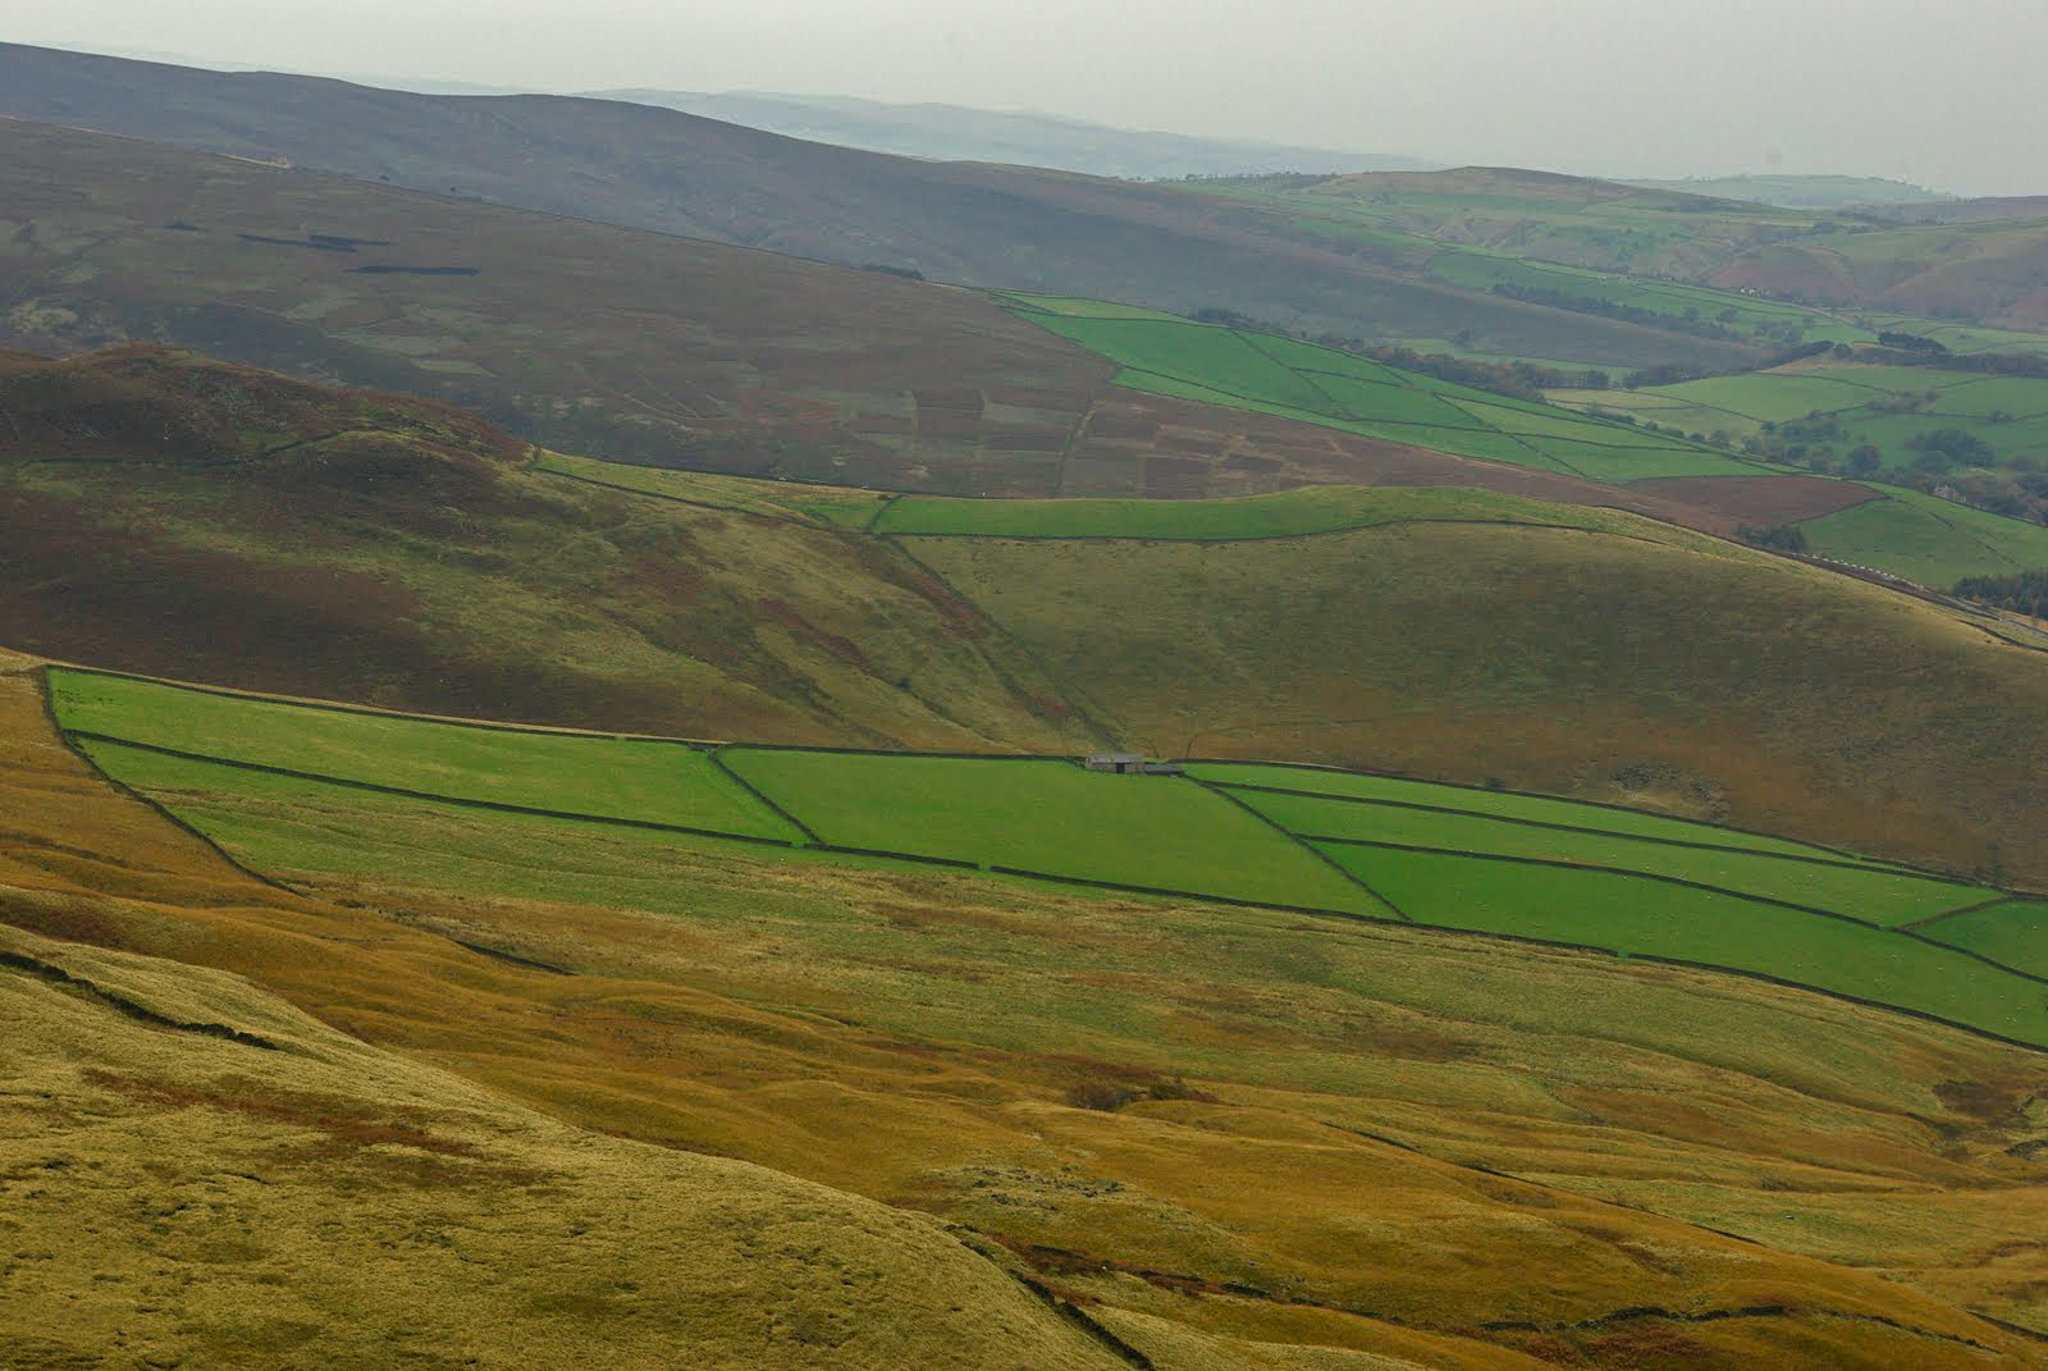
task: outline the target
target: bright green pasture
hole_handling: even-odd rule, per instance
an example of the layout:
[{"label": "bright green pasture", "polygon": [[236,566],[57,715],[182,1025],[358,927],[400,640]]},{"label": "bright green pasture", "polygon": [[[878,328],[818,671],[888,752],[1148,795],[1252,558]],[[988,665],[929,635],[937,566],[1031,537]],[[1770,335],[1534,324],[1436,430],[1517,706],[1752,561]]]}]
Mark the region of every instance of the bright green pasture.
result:
[{"label": "bright green pasture", "polygon": [[1523,402],[1385,366],[1297,340],[1223,327],[1145,317],[1091,317],[1024,310],[1022,316],[1121,365],[1118,383],[1129,388],[1312,422],[1346,431],[1456,454],[1621,482],[1659,476],[1754,472],[1755,465],[1685,443],[1545,405]]},{"label": "bright green pasture", "polygon": [[1965,577],[2048,569],[2048,528],[1982,511],[1904,488],[1874,485],[1885,497],[1799,524],[1811,552],[1846,563],[1873,567],[1930,587],[1946,589]]},{"label": "bright green pasture", "polygon": [[1196,501],[1120,499],[999,500],[912,496],[893,502],[873,528],[878,534],[1023,538],[1120,538],[1174,540],[1229,540],[1296,536],[1409,522],[1509,522],[1592,529],[1614,529],[1621,521],[1602,511],[1544,504],[1475,489],[1424,487],[1313,487],[1254,497]]},{"label": "bright green pasture", "polygon": [[679,743],[466,727],[411,717],[339,711],[223,695],[62,669],[51,673],[51,697],[63,727],[228,760],[463,799],[707,829],[746,836],[793,839],[799,836],[787,823],[717,769],[707,754]]},{"label": "bright green pasture", "polygon": [[80,744],[102,769],[158,800],[254,870],[275,874],[319,873],[403,886],[416,886],[519,899],[535,899],[698,915],[702,901],[674,880],[678,864],[699,854],[791,863],[913,871],[933,869],[914,862],[752,844],[711,836],[669,833],[589,820],[563,819],[366,792],[336,783],[256,772],[97,741]]},{"label": "bright green pasture", "polygon": [[1854,922],[1791,911],[1732,895],[1590,870],[1332,844],[1329,854],[1420,923],[1591,946],[1741,970],[1916,1011],[2034,1043],[2048,1043],[2048,1000],[2040,984],[1957,953]]},{"label": "bright green pasture", "polygon": [[1918,930],[1924,937],[1976,953],[2013,968],[2048,978],[2048,901],[2015,900],[1940,921]]},{"label": "bright green pasture", "polygon": [[1841,859],[1847,855],[1813,845],[1638,811],[1510,792],[1468,788],[1373,774],[1256,763],[1214,762],[1189,765],[1189,774],[1211,783],[1239,787],[1254,786],[1392,803],[1420,805],[1566,827],[1763,852]]},{"label": "bright green pasture", "polygon": [[1800,418],[1814,411],[1829,412],[1859,407],[1885,397],[1887,392],[1853,382],[1845,375],[1840,379],[1809,372],[1764,372],[1681,383],[1659,389],[1658,393],[1691,404],[1705,406],[1759,422],[1780,422]]},{"label": "bright green pasture", "polygon": [[[1913,1009],[2028,1041],[2048,1043],[2048,1001],[2038,985],[1951,949],[1848,921],[1762,903],[1745,891],[1889,922],[1926,918],[1983,894],[1887,867],[1812,860],[1815,848],[1630,811],[1315,769],[1235,764],[1197,767],[1207,781],[1324,791],[1306,802],[1244,787],[1224,795],[1193,780],[1091,774],[1072,762],[729,748],[719,756],[830,844],[867,853],[742,845],[737,838],[660,832],[603,821],[627,818],[787,839],[794,831],[693,747],[661,741],[476,728],[422,718],[350,713],[61,670],[51,673],[55,709],[78,743],[110,775],[148,792],[257,870],[321,873],[498,895],[683,912],[671,873],[720,854],[744,851],[782,861],[910,870],[930,858],[1212,898],[1389,917],[1377,890],[1422,923],[1583,944],[1720,965]],[[2012,903],[2001,922],[1988,912],[1927,924],[1930,934],[2018,964],[2038,953],[2048,906]],[[1711,890],[1573,865],[1543,865],[1462,855],[1476,851],[1618,867],[1723,887]],[[1281,830],[1287,824],[1319,837],[1458,849],[1457,856],[1331,841],[1318,850]],[[466,806],[465,799],[594,816],[565,818]],[[78,733],[99,733],[231,760],[179,756]],[[362,790],[349,781],[450,796],[432,799]],[[1330,795],[1369,795],[1379,803],[1344,803]]]},{"label": "bright green pasture", "polygon": [[1895,926],[1980,902],[1997,892],[1861,865],[1721,847],[1692,847],[1612,834],[1542,828],[1474,814],[1453,814],[1387,805],[1245,791],[1243,800],[1300,837],[1341,839],[1602,866],[1678,879],[1837,913],[1879,926]]},{"label": "bright green pasture", "polygon": [[1326,407],[1328,401],[1310,380],[1251,344],[1235,330],[1189,322],[1140,319],[1081,319],[1035,316],[1032,322],[1112,358],[1123,367],[1176,379],[1187,379],[1224,394],[1312,411]]},{"label": "bright green pasture", "polygon": [[2013,377],[1985,377],[1943,387],[1935,406],[1938,413],[1984,417],[1998,412],[2024,419],[2048,414],[2048,379]]},{"label": "bright green pasture", "polygon": [[825,753],[734,748],[723,754],[726,762],[830,844],[1009,867],[1034,873],[1289,905],[1384,914],[1378,903],[1298,844],[1238,806],[1184,779],[1094,774],[1071,762]]}]

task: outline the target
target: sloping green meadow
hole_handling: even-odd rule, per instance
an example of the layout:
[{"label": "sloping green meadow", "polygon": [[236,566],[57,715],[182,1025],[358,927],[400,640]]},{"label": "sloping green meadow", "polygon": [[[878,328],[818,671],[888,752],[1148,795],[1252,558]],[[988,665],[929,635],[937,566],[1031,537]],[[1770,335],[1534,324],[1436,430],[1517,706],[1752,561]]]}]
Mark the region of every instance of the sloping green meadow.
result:
[{"label": "sloping green meadow", "polygon": [[1944,919],[1921,928],[1922,936],[2043,977],[2048,977],[2048,901],[2012,900]]},{"label": "sloping green meadow", "polygon": [[1871,484],[1886,497],[1799,523],[1811,552],[1850,564],[1875,567],[1926,586],[1947,589],[1966,577],[2048,569],[2048,528],[1982,511],[1909,489]]},{"label": "sloping green meadow", "polygon": [[[664,910],[661,852],[716,851],[735,843],[794,862],[976,869],[1002,879],[1040,879],[1493,933],[1724,967],[1901,1008],[2048,1046],[2048,999],[2038,972],[2047,906],[2016,901],[1965,914],[2001,894],[1814,846],[1612,807],[1314,768],[1195,763],[1186,777],[1103,775],[1063,758],[941,756],[757,747],[484,726],[216,692],[72,669],[49,671],[50,701],[68,737],[110,775],[154,798],[256,870],[337,876],[487,894]],[[463,828],[465,858],[444,859],[422,838],[435,814]]]},{"label": "sloping green meadow", "polygon": [[1513,400],[1292,339],[1186,320],[1090,307],[1078,302],[1012,295],[1006,301],[1017,314],[1122,366],[1117,382],[1131,388],[1294,418],[1369,436],[1461,455],[1574,474],[1608,482],[1671,476],[1754,474],[1772,469],[1694,444],[1552,407]]},{"label": "sloping green meadow", "polygon": [[1412,522],[1516,523],[1613,532],[1625,522],[1607,510],[1553,505],[1475,489],[1443,487],[1307,487],[1268,495],[1200,501],[1132,499],[1011,500],[911,496],[891,501],[869,531],[889,535],[1027,538],[1113,538],[1169,540],[1232,540],[1297,536]]}]

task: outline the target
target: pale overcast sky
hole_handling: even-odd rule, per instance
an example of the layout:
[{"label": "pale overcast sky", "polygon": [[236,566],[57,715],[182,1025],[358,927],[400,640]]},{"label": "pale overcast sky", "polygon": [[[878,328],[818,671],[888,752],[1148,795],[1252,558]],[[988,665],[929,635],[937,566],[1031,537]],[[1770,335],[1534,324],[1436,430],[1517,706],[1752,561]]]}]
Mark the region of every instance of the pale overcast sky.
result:
[{"label": "pale overcast sky", "polygon": [[1610,175],[1676,176],[1774,170],[1887,176],[1974,194],[2048,193],[2048,0],[1259,0],[469,0],[0,0],[0,39],[95,50],[179,54],[225,65],[438,78],[546,91],[638,86],[704,91],[765,90],[1038,110],[1119,125]]}]

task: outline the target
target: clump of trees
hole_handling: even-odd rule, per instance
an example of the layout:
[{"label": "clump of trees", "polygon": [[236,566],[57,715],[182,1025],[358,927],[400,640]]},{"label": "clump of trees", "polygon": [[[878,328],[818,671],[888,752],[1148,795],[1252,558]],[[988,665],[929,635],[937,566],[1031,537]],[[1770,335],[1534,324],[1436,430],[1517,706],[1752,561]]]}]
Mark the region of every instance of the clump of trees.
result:
[{"label": "clump of trees", "polygon": [[1945,472],[1960,466],[1991,465],[1995,460],[1995,452],[1982,438],[1965,430],[1951,427],[1918,434],[1907,440],[1907,447],[1918,454],[1912,465],[1923,471]]},{"label": "clump of trees", "polygon": [[1791,524],[1766,526],[1742,525],[1736,529],[1736,537],[1746,544],[1774,551],[1799,554],[1806,553],[1808,546],[1806,536],[1798,526]]},{"label": "clump of trees", "polygon": [[1885,330],[1878,333],[1878,341],[1881,346],[1902,351],[1936,355],[1947,355],[1950,351],[1944,344],[1930,337],[1899,331]]},{"label": "clump of trees", "polygon": [[1999,577],[1970,577],[1958,582],[1952,591],[1959,597],[2038,618],[2048,617],[2048,571],[2037,570]]}]

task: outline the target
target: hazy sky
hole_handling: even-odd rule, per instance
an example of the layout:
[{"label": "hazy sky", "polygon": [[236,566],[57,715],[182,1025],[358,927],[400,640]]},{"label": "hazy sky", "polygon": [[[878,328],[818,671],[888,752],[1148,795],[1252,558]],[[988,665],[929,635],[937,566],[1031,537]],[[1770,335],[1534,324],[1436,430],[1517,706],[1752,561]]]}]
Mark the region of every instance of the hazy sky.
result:
[{"label": "hazy sky", "polygon": [[2048,193],[2048,0],[1228,0],[521,0],[0,0],[0,39],[106,51],[151,50],[246,66],[443,78],[548,91],[640,85],[706,91],[753,89],[1033,109],[1120,125],[1612,175],[1672,176],[1774,170],[1892,176],[1966,193]]}]

